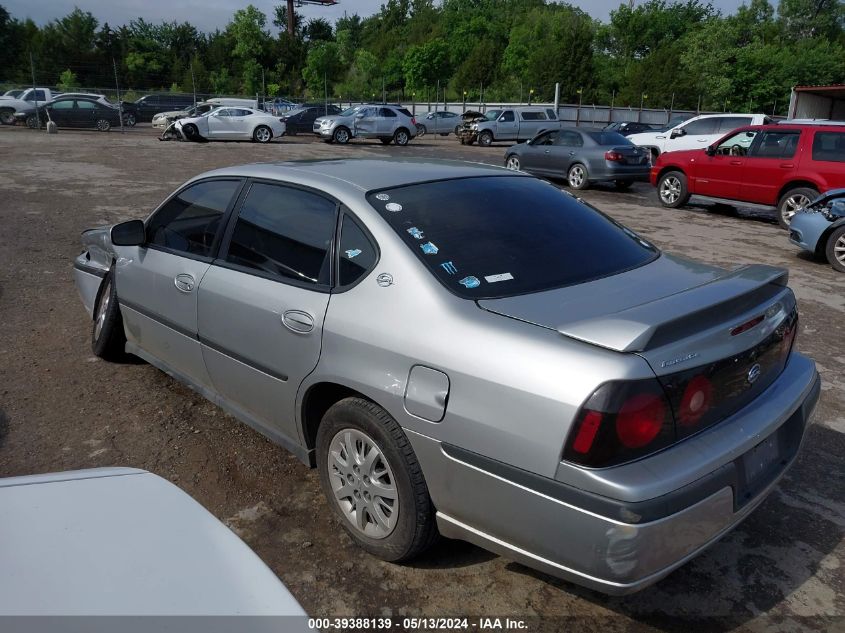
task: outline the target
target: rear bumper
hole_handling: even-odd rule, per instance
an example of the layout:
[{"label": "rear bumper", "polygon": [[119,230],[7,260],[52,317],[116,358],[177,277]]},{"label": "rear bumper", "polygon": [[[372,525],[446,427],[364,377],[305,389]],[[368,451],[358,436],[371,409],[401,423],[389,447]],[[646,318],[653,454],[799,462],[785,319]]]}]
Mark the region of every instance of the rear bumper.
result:
[{"label": "rear bumper", "polygon": [[590,180],[619,180],[643,182],[648,182],[651,168],[650,165],[626,165],[606,164],[603,169],[601,167],[590,174]]},{"label": "rear bumper", "polygon": [[439,529],[444,536],[468,541],[549,574],[608,594],[619,595],[635,592],[663,578],[721,538],[750,514],[767,496],[795,460],[804,436],[805,428],[820,394],[820,380],[812,363],[804,358],[790,387],[794,406],[782,414],[786,417],[759,440],[764,441],[777,434],[782,446],[789,447],[753,485],[745,482],[743,462],[749,451],[721,465],[718,469],[670,494],[634,502],[623,502],[579,490],[566,484],[523,471],[411,432],[407,433],[424,471],[435,506]]}]

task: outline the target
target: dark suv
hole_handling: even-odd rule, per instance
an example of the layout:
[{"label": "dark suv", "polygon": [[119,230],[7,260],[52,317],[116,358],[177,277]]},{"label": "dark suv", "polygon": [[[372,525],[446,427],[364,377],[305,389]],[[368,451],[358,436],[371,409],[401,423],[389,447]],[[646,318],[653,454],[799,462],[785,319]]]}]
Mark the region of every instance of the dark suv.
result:
[{"label": "dark suv", "polygon": [[166,111],[183,110],[188,108],[194,105],[193,96],[189,95],[167,94],[151,94],[143,97],[134,102],[125,102],[135,108],[137,120],[143,122],[150,122],[157,113]]},{"label": "dark suv", "polygon": [[291,135],[295,135],[298,133],[311,133],[312,131],[314,122],[318,117],[338,114],[342,111],[336,106],[331,104],[327,105],[323,104],[304,104],[280,115],[280,120],[286,124],[286,134]]},{"label": "dark suv", "polygon": [[777,124],[748,126],[732,131],[705,149],[661,153],[651,170],[651,183],[657,187],[659,200],[666,207],[679,207],[686,203],[691,195],[699,195],[731,201],[776,206],[778,223],[787,229],[792,217],[821,193],[845,186],[845,124],[787,122]]}]

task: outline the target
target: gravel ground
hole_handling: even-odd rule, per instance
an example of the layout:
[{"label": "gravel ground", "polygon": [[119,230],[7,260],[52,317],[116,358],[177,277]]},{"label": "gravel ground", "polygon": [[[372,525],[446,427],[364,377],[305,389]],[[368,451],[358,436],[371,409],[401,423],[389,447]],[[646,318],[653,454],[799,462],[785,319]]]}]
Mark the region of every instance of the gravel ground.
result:
[{"label": "gravel ground", "polygon": [[342,148],[299,136],[260,146],[250,143],[160,143],[151,129],[139,127],[124,134],[64,131],[57,135],[0,127],[0,147],[7,164],[0,192],[0,477],[111,465],[142,467],[174,481],[238,533],[273,568],[312,616],[509,616],[526,618],[531,630],[631,631],[702,628],[764,631],[845,630],[844,532],[845,524],[845,397],[843,329],[845,277],[791,247],[770,213],[695,203],[681,211],[662,209],[649,185],[637,185],[623,194],[606,187],[588,191],[582,196],[666,249],[725,267],[758,262],[788,267],[802,313],[798,347],[816,360],[824,382],[822,396],[801,459],[769,499],[736,531],[658,584],[634,596],[613,599],[546,576],[464,543],[444,540],[427,556],[406,567],[383,563],[358,550],[335,523],[323,499],[316,475],[284,451],[146,363],[110,365],[91,355],[90,328],[72,282],[71,259],[80,252],[79,234],[85,228],[144,216],[182,181],[207,169],[248,162],[345,156],[421,156],[501,163],[505,147],[461,147],[453,138],[427,137],[402,148],[361,141]]}]

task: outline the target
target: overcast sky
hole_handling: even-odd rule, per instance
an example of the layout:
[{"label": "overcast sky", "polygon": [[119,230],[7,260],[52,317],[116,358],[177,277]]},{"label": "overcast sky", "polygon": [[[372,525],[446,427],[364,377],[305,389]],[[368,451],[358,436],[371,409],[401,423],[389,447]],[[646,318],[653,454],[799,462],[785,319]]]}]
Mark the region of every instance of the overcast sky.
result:
[{"label": "overcast sky", "polygon": [[[41,24],[65,15],[78,6],[85,11],[89,11],[102,23],[107,22],[113,27],[128,23],[132,18],[141,17],[155,23],[163,21],[189,21],[203,31],[212,31],[226,26],[235,10],[244,7],[250,1],[226,0],[176,0],[97,0],[0,0],[14,18],[23,19],[28,17]],[[339,4],[332,7],[304,7],[298,10],[306,17],[324,17],[332,21],[346,13],[357,13],[363,17],[376,13],[384,0],[339,0]],[[570,0],[571,4],[579,6],[594,17],[606,20],[611,10],[619,5],[619,0]],[[268,15],[268,25],[272,28],[273,7],[283,0],[251,0],[253,4]],[[715,7],[726,13],[733,12],[743,0],[712,0]]]}]

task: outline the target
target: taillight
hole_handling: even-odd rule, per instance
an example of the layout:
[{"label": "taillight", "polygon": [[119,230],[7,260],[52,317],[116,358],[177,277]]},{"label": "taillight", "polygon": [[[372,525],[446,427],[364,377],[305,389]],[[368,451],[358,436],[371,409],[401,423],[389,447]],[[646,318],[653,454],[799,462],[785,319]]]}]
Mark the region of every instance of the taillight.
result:
[{"label": "taillight", "polygon": [[603,385],[593,393],[580,409],[564,449],[564,459],[587,466],[596,467],[610,466],[635,459],[671,444],[675,440],[674,423],[670,407],[662,388],[656,378],[646,380],[610,382]]},{"label": "taillight", "polygon": [[610,150],[605,153],[605,159],[608,161],[615,162],[622,161],[624,158],[622,154],[614,150]]},{"label": "taillight", "polygon": [[690,426],[694,425],[701,420],[712,404],[713,388],[711,381],[704,374],[699,374],[690,380],[687,384],[682,397],[678,413],[678,421],[683,426]]},{"label": "taillight", "polygon": [[416,121],[415,117],[412,117],[411,121],[412,125],[416,125]]}]

